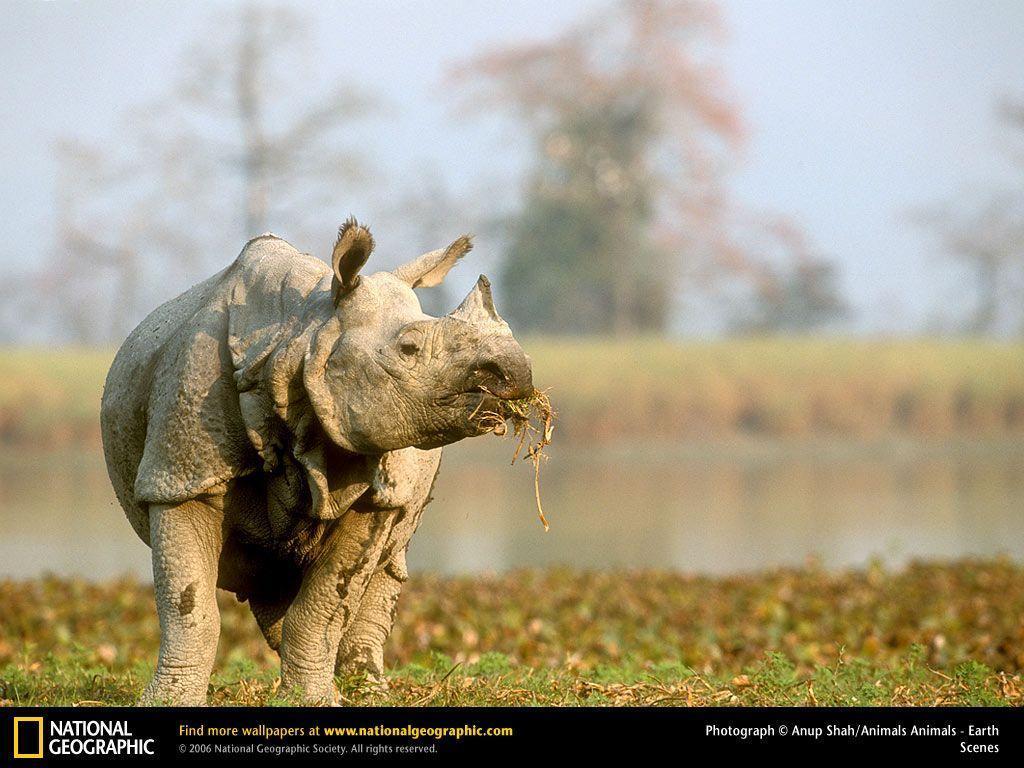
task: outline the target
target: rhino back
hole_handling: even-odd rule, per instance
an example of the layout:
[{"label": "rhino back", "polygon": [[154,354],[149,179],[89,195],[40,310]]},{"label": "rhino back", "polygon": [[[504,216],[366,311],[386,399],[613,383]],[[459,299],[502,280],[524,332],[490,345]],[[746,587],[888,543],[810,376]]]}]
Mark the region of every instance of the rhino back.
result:
[{"label": "rhino back", "polygon": [[229,341],[230,312],[239,301],[262,328],[272,329],[285,323],[308,294],[325,280],[330,271],[324,263],[300,252],[278,238],[266,236],[250,241],[230,266],[156,309],[132,332],[117,353],[106,380],[101,409],[101,426],[107,467],[116,495],[138,535],[149,543],[148,504],[177,503],[195,497],[228,480],[249,473],[258,465],[240,413]]}]

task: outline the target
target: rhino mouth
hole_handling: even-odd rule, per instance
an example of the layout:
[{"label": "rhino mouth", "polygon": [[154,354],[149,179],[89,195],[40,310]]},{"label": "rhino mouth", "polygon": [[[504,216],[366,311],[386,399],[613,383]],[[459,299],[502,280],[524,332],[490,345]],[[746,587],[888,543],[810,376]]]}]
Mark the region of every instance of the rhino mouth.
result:
[{"label": "rhino mouth", "polygon": [[[500,412],[500,401],[509,399],[496,394],[483,387],[478,386],[471,389],[450,393],[441,397],[436,401],[439,406],[452,409],[462,414],[460,417],[471,435],[478,434],[484,434],[493,430],[493,424],[486,426],[486,422],[493,421],[494,415]],[[485,415],[490,414],[490,419]]]},{"label": "rhino mouth", "polygon": [[516,399],[522,396],[519,392],[511,389],[504,391],[495,391],[483,385],[479,385],[468,389],[458,391],[443,395],[436,400],[436,404],[445,407],[467,406],[473,409],[485,410],[495,408],[498,401]]}]

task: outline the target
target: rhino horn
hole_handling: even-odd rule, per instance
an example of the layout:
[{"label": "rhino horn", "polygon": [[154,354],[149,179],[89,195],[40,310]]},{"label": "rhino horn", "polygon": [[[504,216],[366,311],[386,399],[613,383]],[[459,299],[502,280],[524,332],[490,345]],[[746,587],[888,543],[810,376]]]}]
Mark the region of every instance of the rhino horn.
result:
[{"label": "rhino horn", "polygon": [[507,330],[508,326],[498,313],[494,305],[490,282],[486,276],[480,275],[476,284],[458,307],[450,313],[449,317],[476,325],[490,325],[497,324]]}]

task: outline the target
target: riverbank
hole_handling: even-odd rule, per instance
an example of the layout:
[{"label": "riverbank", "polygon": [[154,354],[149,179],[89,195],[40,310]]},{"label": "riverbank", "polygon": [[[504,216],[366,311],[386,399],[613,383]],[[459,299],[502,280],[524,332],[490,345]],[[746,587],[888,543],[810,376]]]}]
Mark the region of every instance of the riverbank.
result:
[{"label": "riverbank", "polygon": [[[995,436],[1024,434],[1024,345],[981,341],[881,341],[834,339],[754,339],[705,342],[639,338],[625,340],[532,338],[523,342],[534,360],[535,384],[548,390],[558,414],[556,441],[609,442],[625,438],[704,438],[736,435],[873,437],[887,433],[923,436]],[[98,407],[104,378],[114,350],[80,349],[6,349],[0,351],[0,445],[47,447],[99,444]]]}]

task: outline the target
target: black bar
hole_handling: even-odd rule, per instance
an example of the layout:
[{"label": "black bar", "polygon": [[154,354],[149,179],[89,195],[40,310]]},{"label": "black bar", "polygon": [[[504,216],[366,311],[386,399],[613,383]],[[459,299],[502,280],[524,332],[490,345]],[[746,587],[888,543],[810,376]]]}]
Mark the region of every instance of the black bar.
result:
[{"label": "black bar", "polygon": [[[0,765],[14,757],[14,718],[42,718],[44,759],[18,761],[17,765],[95,762],[131,765],[209,761],[286,762],[408,760],[448,763],[453,758],[495,758],[522,760],[640,758],[667,752],[682,759],[688,756],[856,758],[893,757],[986,764],[1020,761],[1024,714],[1020,709],[974,708],[921,709],[911,708],[477,708],[10,708],[1,710]],[[37,722],[19,724],[19,753],[37,749]],[[509,735],[487,734],[488,729],[512,729]],[[330,734],[337,727],[369,730]],[[263,731],[250,735],[244,730],[263,726]],[[118,754],[95,754],[113,748]]]}]

